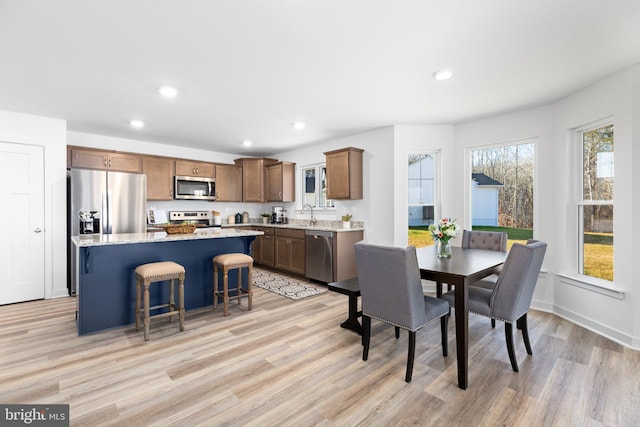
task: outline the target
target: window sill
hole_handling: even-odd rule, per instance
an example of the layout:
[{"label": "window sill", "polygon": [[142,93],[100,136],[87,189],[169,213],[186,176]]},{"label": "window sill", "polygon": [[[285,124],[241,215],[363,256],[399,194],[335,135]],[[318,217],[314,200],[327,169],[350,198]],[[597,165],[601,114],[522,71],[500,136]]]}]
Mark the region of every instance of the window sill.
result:
[{"label": "window sill", "polygon": [[574,275],[556,274],[562,283],[574,286],[621,300],[624,299],[624,291],[610,282],[587,276],[579,275]]}]

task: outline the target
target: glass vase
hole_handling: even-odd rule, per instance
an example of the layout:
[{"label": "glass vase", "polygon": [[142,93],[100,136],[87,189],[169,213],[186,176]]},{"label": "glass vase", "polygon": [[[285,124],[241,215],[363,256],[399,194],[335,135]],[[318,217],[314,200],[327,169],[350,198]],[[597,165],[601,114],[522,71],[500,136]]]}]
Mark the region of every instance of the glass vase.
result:
[{"label": "glass vase", "polygon": [[451,256],[451,248],[448,241],[444,241],[440,240],[437,243],[437,253],[439,258],[450,258]]}]

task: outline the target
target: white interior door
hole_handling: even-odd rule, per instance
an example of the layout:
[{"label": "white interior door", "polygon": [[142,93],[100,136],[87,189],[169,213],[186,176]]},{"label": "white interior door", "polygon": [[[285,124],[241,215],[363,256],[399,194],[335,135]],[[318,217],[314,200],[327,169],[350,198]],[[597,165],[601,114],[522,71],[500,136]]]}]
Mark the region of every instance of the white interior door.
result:
[{"label": "white interior door", "polygon": [[44,170],[43,147],[10,143],[0,142],[0,199],[2,203],[0,210],[0,304],[4,304],[44,298]]}]

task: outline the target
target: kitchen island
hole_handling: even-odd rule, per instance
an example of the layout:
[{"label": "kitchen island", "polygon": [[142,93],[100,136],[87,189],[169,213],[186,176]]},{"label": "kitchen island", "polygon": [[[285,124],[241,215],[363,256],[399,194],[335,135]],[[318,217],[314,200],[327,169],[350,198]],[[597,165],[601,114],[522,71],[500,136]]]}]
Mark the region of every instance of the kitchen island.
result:
[{"label": "kitchen island", "polygon": [[[197,229],[195,233],[169,235],[163,232],[118,234],[96,234],[72,236],[73,252],[72,272],[76,284],[78,333],[81,335],[135,322],[135,268],[141,264],[164,261],[173,261],[183,265],[186,271],[185,284],[185,309],[189,310],[213,304],[213,281],[212,258],[217,255],[231,252],[249,254],[252,241],[263,232],[251,230],[209,228]],[[152,286],[150,306],[158,305],[168,299],[168,286]],[[236,286],[237,276],[234,271],[229,274],[229,286]]]}]

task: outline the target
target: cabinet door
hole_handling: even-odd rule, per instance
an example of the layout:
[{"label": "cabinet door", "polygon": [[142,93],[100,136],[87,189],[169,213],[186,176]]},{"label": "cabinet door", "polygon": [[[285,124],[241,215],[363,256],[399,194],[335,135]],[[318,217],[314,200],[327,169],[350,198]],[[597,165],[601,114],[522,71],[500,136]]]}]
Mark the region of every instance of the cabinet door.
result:
[{"label": "cabinet door", "polygon": [[265,201],[264,188],[264,176],[263,163],[262,159],[244,159],[242,164],[243,170],[243,200],[246,202],[261,202]]},{"label": "cabinet door", "polygon": [[295,201],[295,163],[287,162],[279,162],[279,163],[272,165],[266,167],[266,175],[267,201],[272,201],[291,202]]},{"label": "cabinet door", "polygon": [[214,164],[212,163],[197,162],[185,160],[176,160],[176,175],[183,176],[195,176],[213,178],[215,177],[215,173]]},{"label": "cabinet door", "polygon": [[215,172],[216,178],[216,185],[217,201],[232,202],[238,202],[242,201],[242,175],[243,169],[239,166],[227,164],[216,164]]},{"label": "cabinet door", "polygon": [[304,274],[305,270],[305,244],[304,239],[300,239],[287,237],[276,237],[276,248],[275,267],[284,270],[300,274]]},{"label": "cabinet door", "polygon": [[136,173],[142,173],[142,157],[137,155],[132,154],[120,153],[108,153],[108,170]]},{"label": "cabinet door", "polygon": [[142,173],[142,161],[141,156],[127,153],[114,153],[106,151],[96,150],[71,148],[71,167],[101,170],[109,170],[136,173]]},{"label": "cabinet door", "polygon": [[266,168],[267,196],[267,201],[283,201],[283,195],[282,188],[283,184],[282,175],[283,166],[280,162],[280,164],[273,165]]},{"label": "cabinet door", "polygon": [[143,164],[143,172],[147,177],[147,200],[173,200],[173,178],[174,174],[173,170],[174,162],[171,158],[144,157],[142,162]]},{"label": "cabinet door", "polygon": [[290,271],[304,275],[305,273],[305,239],[290,239],[291,241],[290,246],[291,250],[290,267]]},{"label": "cabinet door", "polygon": [[327,199],[363,199],[362,154],[363,150],[351,147],[326,153]]},{"label": "cabinet door", "polygon": [[108,153],[106,152],[95,150],[86,150],[73,148],[71,151],[71,167],[76,168],[82,168],[104,170],[108,168]]},{"label": "cabinet door", "polygon": [[343,199],[349,197],[349,153],[345,151],[337,153],[329,154],[326,157],[327,189],[327,199]]},{"label": "cabinet door", "polygon": [[274,266],[275,262],[275,246],[274,237],[270,235],[264,235],[257,237],[261,240],[260,247],[260,251],[261,263],[265,265]]}]

